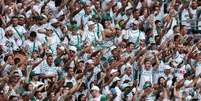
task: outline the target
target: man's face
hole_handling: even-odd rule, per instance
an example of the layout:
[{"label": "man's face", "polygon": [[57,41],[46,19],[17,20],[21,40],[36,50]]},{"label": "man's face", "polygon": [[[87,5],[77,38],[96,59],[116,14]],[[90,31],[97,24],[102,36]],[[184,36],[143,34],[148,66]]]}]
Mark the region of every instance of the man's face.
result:
[{"label": "man's face", "polygon": [[13,26],[14,25],[18,25],[18,18],[13,18],[12,21]]},{"label": "man's face", "polygon": [[137,18],[141,15],[140,14],[139,10],[136,10],[133,14],[135,18]]},{"label": "man's face", "polygon": [[69,69],[68,72],[69,75],[72,76],[74,75],[74,73],[73,69]]},{"label": "man's face", "polygon": [[98,91],[92,90],[91,93],[92,96],[95,97],[97,96]]},{"label": "man's face", "polygon": [[155,9],[157,15],[160,11],[160,7],[156,6]]},{"label": "man's face", "polygon": [[183,27],[181,30],[182,35],[183,34],[187,34],[188,31],[186,27]]},{"label": "man's face", "polygon": [[176,32],[174,33],[180,33],[180,27],[176,27],[174,31]]},{"label": "man's face", "polygon": [[9,56],[7,60],[7,63],[12,64],[10,65],[14,64],[14,61],[12,56]]},{"label": "man's face", "polygon": [[128,47],[128,51],[132,51],[134,48],[134,44],[130,44],[129,49]]},{"label": "man's face", "polygon": [[52,64],[53,62],[53,57],[52,56],[48,56],[47,61],[48,64]]},{"label": "man's face", "polygon": [[33,89],[33,85],[31,84],[28,85],[28,90],[32,91]]},{"label": "man's face", "polygon": [[118,49],[114,49],[112,52],[112,55],[115,56],[119,56],[119,52]]},{"label": "man's face", "polygon": [[57,54],[61,54],[63,51],[58,47],[56,50]]},{"label": "man's face", "polygon": [[146,61],[145,64],[145,68],[148,69],[151,67],[151,61]]},{"label": "man's face", "polygon": [[24,25],[25,23],[25,19],[23,18],[19,18],[18,21],[19,26],[20,25]]},{"label": "man's face", "polygon": [[170,74],[171,70],[169,69],[165,69],[164,72],[166,75]]},{"label": "man's face", "polygon": [[191,7],[194,9],[198,8],[197,7],[197,2],[196,1],[192,1]]},{"label": "man's face", "polygon": [[52,30],[50,29],[49,28],[46,32],[47,37],[48,36],[51,36],[52,34]]},{"label": "man's face", "polygon": [[105,23],[104,23],[106,27],[110,27],[111,25],[111,21],[105,21]]},{"label": "man's face", "polygon": [[90,14],[91,11],[90,6],[87,6],[85,9],[86,14]]},{"label": "man's face", "polygon": [[100,2],[98,1],[95,2],[95,7],[98,8],[100,8]]},{"label": "man's face", "polygon": [[127,70],[127,75],[131,75],[132,70],[131,70],[130,66]]},{"label": "man's face", "polygon": [[36,96],[38,100],[39,99],[42,99],[42,95],[41,92],[38,92]]},{"label": "man's face", "polygon": [[93,23],[92,25],[90,25],[88,26],[90,31],[92,31],[95,27]]},{"label": "man's face", "polygon": [[30,40],[33,41],[37,38],[35,37],[30,37]]}]

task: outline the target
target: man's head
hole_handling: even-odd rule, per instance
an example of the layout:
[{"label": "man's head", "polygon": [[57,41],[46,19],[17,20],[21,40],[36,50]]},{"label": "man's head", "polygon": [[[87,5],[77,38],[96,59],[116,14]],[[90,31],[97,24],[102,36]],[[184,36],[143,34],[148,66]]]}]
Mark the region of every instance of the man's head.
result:
[{"label": "man's head", "polygon": [[53,56],[49,54],[47,56],[47,60],[46,60],[48,65],[50,65],[51,66],[53,62]]},{"label": "man's head", "polygon": [[36,39],[37,35],[38,34],[34,31],[33,30],[30,34],[30,37],[29,37],[31,41],[34,41]]},{"label": "man's head", "polygon": [[188,32],[186,25],[181,25],[180,28],[180,32],[182,35],[186,35]]},{"label": "man's head", "polygon": [[180,33],[180,27],[178,25],[174,25],[176,26],[173,26],[173,32],[176,33]]},{"label": "man's head", "polygon": [[88,14],[86,15],[90,14],[91,11],[90,6],[91,5],[85,5],[84,9],[86,14]]},{"label": "man's head", "polygon": [[94,98],[99,96],[100,94],[100,90],[98,86],[93,86],[91,89],[91,94]]},{"label": "man's head", "polygon": [[88,30],[91,31],[96,27],[94,25],[96,24],[92,21],[90,21],[86,24],[88,25]]},{"label": "man's head", "polygon": [[5,56],[4,59],[5,62],[11,65],[15,64],[14,63],[13,55],[9,54]]},{"label": "man's head", "polygon": [[19,16],[18,20],[18,24],[22,26],[24,25],[26,20],[25,19],[23,15],[22,15],[20,16]]},{"label": "man's head", "polygon": [[128,42],[127,51],[131,52],[135,47],[134,43],[130,42],[129,44]]},{"label": "man's head", "polygon": [[160,20],[156,20],[155,23],[156,27],[161,27],[161,21]]},{"label": "man's head", "polygon": [[152,66],[151,60],[147,59],[146,58],[144,62],[145,68],[146,69],[150,69]]},{"label": "man's head", "polygon": [[13,16],[11,20],[13,25],[16,26],[18,25],[18,17],[14,16],[14,18]]},{"label": "man's head", "polygon": [[[198,5],[197,0],[192,0],[191,7],[194,9],[196,9]],[[199,1],[200,0],[198,0],[198,1]]]},{"label": "man's head", "polygon": [[68,73],[67,73],[69,77],[72,77],[74,75],[74,71],[73,68],[69,68],[68,71]]},{"label": "man's head", "polygon": [[40,91],[36,91],[35,94],[36,99],[41,100],[42,100],[43,97],[41,92]]},{"label": "man's head", "polygon": [[12,95],[9,97],[9,101],[19,101],[19,97],[15,95]]}]

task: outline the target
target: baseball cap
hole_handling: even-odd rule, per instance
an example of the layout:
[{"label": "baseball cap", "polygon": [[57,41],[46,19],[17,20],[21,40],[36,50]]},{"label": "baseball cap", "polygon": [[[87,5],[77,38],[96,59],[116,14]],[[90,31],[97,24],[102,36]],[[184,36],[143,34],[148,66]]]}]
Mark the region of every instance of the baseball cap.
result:
[{"label": "baseball cap", "polygon": [[94,86],[90,89],[93,91],[100,91],[99,87],[98,86]]},{"label": "baseball cap", "polygon": [[144,85],[143,84],[143,89],[145,89],[152,86],[152,85],[150,81],[146,81]]}]

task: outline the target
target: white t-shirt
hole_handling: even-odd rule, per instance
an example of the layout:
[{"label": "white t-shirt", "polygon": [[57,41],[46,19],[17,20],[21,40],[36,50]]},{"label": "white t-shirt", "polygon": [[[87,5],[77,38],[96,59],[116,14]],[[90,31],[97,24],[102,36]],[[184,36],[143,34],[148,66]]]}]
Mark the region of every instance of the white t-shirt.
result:
[{"label": "white t-shirt", "polygon": [[159,78],[160,77],[164,75],[164,67],[167,65],[162,62],[160,62],[159,67],[158,67],[156,71],[155,69],[154,76],[154,83],[157,83]]},{"label": "white t-shirt", "polygon": [[73,19],[76,20],[78,26],[82,25],[81,24],[81,20],[83,15],[84,17],[85,12],[83,8],[79,13],[74,16]]},{"label": "white t-shirt", "polygon": [[196,76],[198,76],[201,72],[201,63],[197,63],[196,66]]},{"label": "white t-shirt", "polygon": [[2,40],[5,34],[5,33],[4,29],[0,27],[0,42]]},{"label": "white t-shirt", "polygon": [[[13,27],[13,26],[9,26],[8,29],[11,29],[13,33],[13,35],[16,39],[21,40],[21,37],[20,36],[22,36],[22,39],[24,41],[25,39],[24,39],[24,33],[26,33],[27,32],[26,29],[23,26],[17,25],[16,27]],[[21,35],[19,36],[19,35]]]},{"label": "white t-shirt", "polygon": [[122,34],[126,35],[124,37],[126,40],[128,37],[129,42],[135,43],[139,41],[140,40],[144,40],[145,38],[145,33],[139,30],[132,30],[130,29],[126,31],[127,32],[123,31]]},{"label": "white t-shirt", "polygon": [[140,78],[140,82],[139,89],[141,89],[142,90],[144,85],[146,81],[150,81],[153,85],[153,69],[151,66],[150,70],[147,70],[143,67],[145,66],[142,66],[142,70]]},{"label": "white t-shirt", "polygon": [[77,45],[82,43],[82,41],[81,43],[82,39],[80,34],[72,35],[71,33],[69,34],[68,35],[69,39],[70,37],[69,44],[71,46],[77,46]]},{"label": "white t-shirt", "polygon": [[122,92],[119,87],[115,87],[116,92],[117,96],[115,97],[113,101],[121,101],[122,99],[121,100],[122,96],[121,98]]},{"label": "white t-shirt", "polygon": [[35,40],[34,42],[29,40],[27,40],[24,42],[24,46],[27,50],[29,54],[30,53],[34,51],[34,50],[38,50],[41,45],[41,43],[39,41]]},{"label": "white t-shirt", "polygon": [[189,28],[190,28],[190,24],[187,20],[191,19],[190,18],[189,14],[187,9],[183,9],[181,16],[182,23],[180,24],[185,25]]},{"label": "white t-shirt", "polygon": [[85,30],[82,37],[82,41],[85,42],[92,44],[94,42],[96,42],[96,33],[95,32],[86,30],[86,32]]},{"label": "white t-shirt", "polygon": [[46,37],[46,42],[53,54],[56,54],[56,49],[58,44],[59,45],[60,44],[60,40],[58,40],[58,37],[54,35],[50,37]]}]

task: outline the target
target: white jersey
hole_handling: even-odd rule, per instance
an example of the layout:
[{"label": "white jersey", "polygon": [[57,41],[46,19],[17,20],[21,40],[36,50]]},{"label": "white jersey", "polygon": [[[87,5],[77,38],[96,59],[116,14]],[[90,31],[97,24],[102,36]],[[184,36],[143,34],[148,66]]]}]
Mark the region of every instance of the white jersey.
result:
[{"label": "white jersey", "polygon": [[3,49],[4,51],[10,53],[8,52],[12,52],[12,51],[17,49],[18,48],[16,44],[15,46],[16,43],[14,38],[12,37],[8,38],[4,37],[1,41],[1,43],[0,43],[3,47]]},{"label": "white jersey", "polygon": [[36,50],[39,50],[39,48],[41,45],[41,43],[40,42],[36,40],[34,41],[26,40],[24,43],[24,47],[27,49],[28,53],[31,53]]}]

